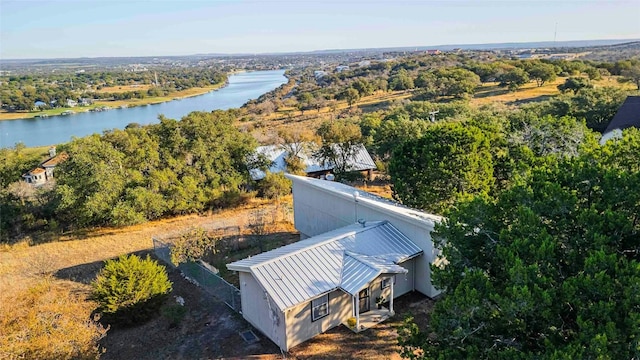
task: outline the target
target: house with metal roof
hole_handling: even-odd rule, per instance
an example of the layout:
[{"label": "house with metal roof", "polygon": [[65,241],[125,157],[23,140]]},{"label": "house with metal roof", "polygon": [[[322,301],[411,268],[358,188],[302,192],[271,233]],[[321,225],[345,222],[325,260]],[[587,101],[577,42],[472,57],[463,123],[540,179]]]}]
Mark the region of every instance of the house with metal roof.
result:
[{"label": "house with metal roof", "polygon": [[611,121],[604,132],[600,141],[600,145],[604,145],[609,139],[622,137],[622,131],[627,128],[634,127],[640,129],[640,96],[628,96],[623,103],[616,114]]},{"label": "house with metal roof", "polygon": [[[256,149],[256,154],[265,156],[267,160],[271,162],[270,166],[268,170],[272,173],[287,172],[286,160],[289,155],[288,151],[283,147],[279,145],[269,145],[265,146],[261,146]],[[300,151],[298,156],[305,168],[304,170],[307,175],[317,177],[331,173],[335,167],[334,163],[324,161],[312,151]],[[376,169],[376,165],[364,145],[360,144],[354,146],[353,155],[348,158],[345,168],[350,171],[365,172],[370,179],[372,170]],[[265,177],[265,172],[259,169],[251,169],[250,174],[253,180],[259,180]],[[334,150],[339,153],[339,147]]]},{"label": "house with metal roof", "polygon": [[357,332],[383,321],[394,314],[394,299],[411,291],[419,291],[430,297],[438,296],[438,291],[431,285],[429,264],[437,257],[429,234],[440,217],[404,207],[396,203],[336,182],[292,175],[286,175],[293,183],[295,227],[300,231],[303,240],[229,264],[227,268],[239,273],[243,317],[285,351],[300,343],[341,324]]}]

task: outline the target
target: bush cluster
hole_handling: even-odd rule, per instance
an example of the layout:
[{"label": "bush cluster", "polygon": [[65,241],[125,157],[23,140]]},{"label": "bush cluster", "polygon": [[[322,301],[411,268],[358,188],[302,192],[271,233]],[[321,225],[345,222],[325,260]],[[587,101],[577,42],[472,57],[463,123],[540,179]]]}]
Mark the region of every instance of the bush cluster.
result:
[{"label": "bush cluster", "polygon": [[132,325],[146,321],[157,314],[168,293],[172,290],[172,284],[168,278],[166,268],[150,258],[142,259],[136,255],[120,256],[117,260],[108,260],[92,284],[93,288],[92,297],[99,305],[98,310],[106,321],[126,325]]}]

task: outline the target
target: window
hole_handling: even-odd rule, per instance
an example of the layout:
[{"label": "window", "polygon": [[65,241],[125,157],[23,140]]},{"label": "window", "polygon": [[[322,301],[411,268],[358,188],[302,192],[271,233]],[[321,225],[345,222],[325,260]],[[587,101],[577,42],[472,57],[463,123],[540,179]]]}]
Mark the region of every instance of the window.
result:
[{"label": "window", "polygon": [[385,289],[390,287],[392,278],[390,277],[386,277],[388,278],[383,278],[381,282],[381,289]]},{"label": "window", "polygon": [[312,321],[318,320],[328,315],[329,313],[329,306],[328,302],[329,298],[328,294],[327,294],[317,299],[312,300]]}]

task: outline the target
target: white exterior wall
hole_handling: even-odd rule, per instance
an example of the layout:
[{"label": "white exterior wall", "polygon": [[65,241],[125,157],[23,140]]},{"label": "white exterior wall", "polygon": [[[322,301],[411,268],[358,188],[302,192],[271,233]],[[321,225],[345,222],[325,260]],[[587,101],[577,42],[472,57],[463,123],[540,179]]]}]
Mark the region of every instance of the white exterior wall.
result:
[{"label": "white exterior wall", "polygon": [[45,173],[40,173],[36,175],[32,175],[30,174],[26,176],[25,177],[25,181],[28,183],[35,185],[40,185],[45,184],[46,180]]},{"label": "white exterior wall", "polygon": [[[294,221],[296,229],[306,238],[318,235],[338,228],[356,223],[355,212],[355,207],[353,202],[349,203],[345,201],[337,201],[336,197],[327,195],[327,193],[318,191],[317,188],[293,182],[294,204]],[[304,185],[304,190],[299,189]]]},{"label": "white exterior wall", "polygon": [[286,332],[287,338],[286,345],[283,349],[287,351],[293,347],[344,322],[352,315],[352,297],[341,290],[337,290],[329,293],[329,315],[312,322],[311,311],[311,301],[299,305],[291,309],[286,312]]},{"label": "white exterior wall", "polygon": [[284,314],[277,308],[273,302],[268,303],[268,296],[251,274],[247,272],[239,272],[242,312],[243,317],[257,329],[279,346],[279,347],[286,350],[285,325],[285,321]]},{"label": "white exterior wall", "polygon": [[45,169],[46,178],[48,179],[53,177],[54,173],[54,167],[44,167]]},{"label": "white exterior wall", "polygon": [[376,221],[387,220],[424,251],[423,255],[415,259],[415,290],[433,298],[441,293],[431,285],[430,263],[436,260],[438,253],[434,247],[430,234],[434,227],[427,222],[423,221],[374,206],[369,199],[360,198],[357,203],[353,197],[347,196],[300,181],[293,180],[294,214],[295,227],[303,236],[310,237],[354,223],[359,219],[367,221]]}]

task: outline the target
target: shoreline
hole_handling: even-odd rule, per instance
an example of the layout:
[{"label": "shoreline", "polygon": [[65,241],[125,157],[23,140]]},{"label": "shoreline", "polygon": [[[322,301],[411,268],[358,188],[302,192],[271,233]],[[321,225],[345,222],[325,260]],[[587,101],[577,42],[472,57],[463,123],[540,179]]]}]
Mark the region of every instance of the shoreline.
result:
[{"label": "shoreline", "polygon": [[153,105],[181,99],[203,95],[223,88],[228,85],[228,80],[218,84],[205,87],[199,87],[182,90],[162,97],[152,97],[143,99],[95,101],[92,105],[82,107],[78,106],[71,108],[67,107],[41,111],[24,113],[20,112],[0,112],[0,121],[4,121],[32,119],[44,114],[48,116],[73,116],[61,114],[67,111],[73,111],[76,113],[88,112],[92,109],[104,107],[105,106],[113,108],[117,108],[121,106],[133,107],[140,106]]}]

